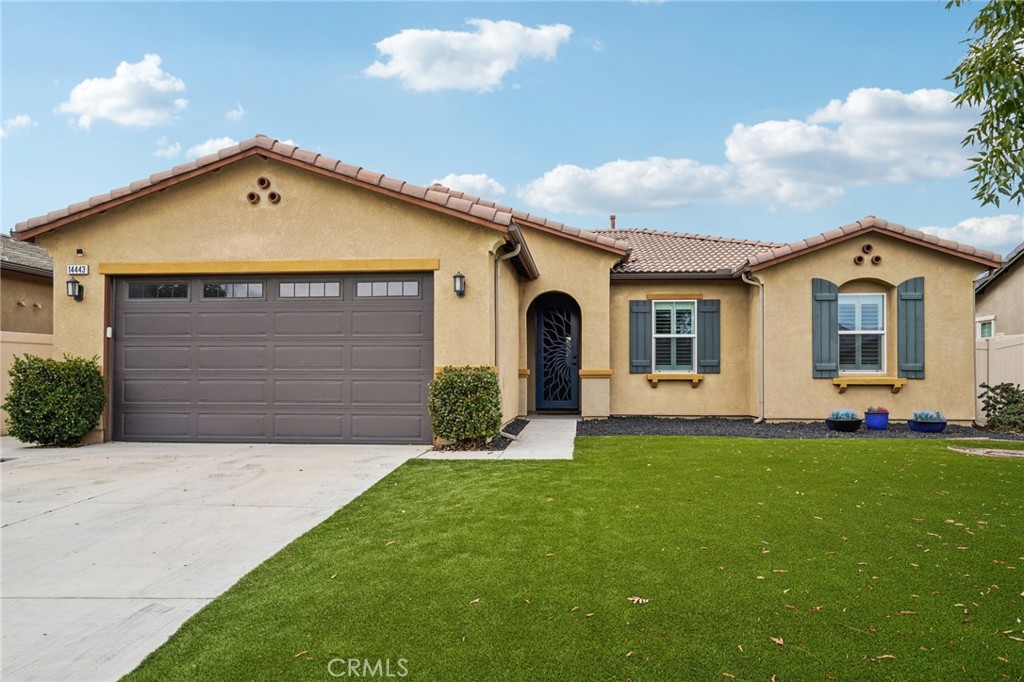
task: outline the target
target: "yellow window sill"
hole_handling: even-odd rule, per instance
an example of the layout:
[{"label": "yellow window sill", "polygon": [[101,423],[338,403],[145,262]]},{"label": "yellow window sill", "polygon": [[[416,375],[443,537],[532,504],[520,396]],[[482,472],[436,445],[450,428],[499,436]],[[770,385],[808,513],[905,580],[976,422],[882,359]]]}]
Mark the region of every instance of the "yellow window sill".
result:
[{"label": "yellow window sill", "polygon": [[907,383],[907,379],[903,378],[887,376],[841,376],[832,379],[833,385],[837,386],[840,394],[844,393],[849,386],[890,386],[893,394],[899,393],[901,388]]},{"label": "yellow window sill", "polygon": [[692,387],[697,388],[702,380],[705,378],[703,374],[683,373],[654,373],[646,375],[646,378],[655,389],[660,381],[688,381],[692,382]]}]

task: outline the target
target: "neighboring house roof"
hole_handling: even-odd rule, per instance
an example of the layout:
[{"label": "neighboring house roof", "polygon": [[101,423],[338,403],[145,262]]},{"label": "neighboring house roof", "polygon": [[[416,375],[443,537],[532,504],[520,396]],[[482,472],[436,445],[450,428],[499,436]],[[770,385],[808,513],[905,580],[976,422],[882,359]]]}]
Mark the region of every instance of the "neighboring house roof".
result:
[{"label": "neighboring house roof", "polygon": [[52,260],[46,251],[36,244],[18,241],[7,235],[0,235],[0,268],[48,277],[52,276],[53,265]]},{"label": "neighboring house roof", "polygon": [[982,279],[978,280],[975,284],[975,294],[982,294],[994,281],[1008,273],[1011,269],[1016,268],[1019,262],[1024,262],[1024,242],[1021,242],[1006,258],[1001,266]]},{"label": "neighboring house roof", "polygon": [[794,243],[774,248],[751,258],[748,264],[750,270],[755,271],[855,237],[868,232],[875,232],[906,241],[916,243],[932,249],[970,260],[989,267],[998,267],[1000,263],[1000,256],[990,251],[944,239],[872,216],[867,216],[853,223]]},{"label": "neighboring house roof", "polygon": [[500,205],[437,185],[426,187],[415,185],[286,144],[260,134],[237,144],[109,192],[17,224],[14,232],[19,239],[30,239],[86,217],[100,213],[140,197],[145,196],[240,160],[254,156],[270,158],[410,203],[486,226],[510,235],[512,242],[523,245],[520,267],[536,278],[536,268],[518,229],[520,225],[542,230],[623,256],[628,252],[628,245],[623,242]]},{"label": "neighboring house roof", "polygon": [[638,228],[622,228],[611,230],[598,230],[597,234],[610,235],[614,234],[628,243],[632,249],[629,256],[611,269],[615,275],[678,275],[683,273],[711,277],[733,277],[745,266],[749,258],[770,249],[783,246],[779,243],[717,237],[706,235],[669,232]]}]

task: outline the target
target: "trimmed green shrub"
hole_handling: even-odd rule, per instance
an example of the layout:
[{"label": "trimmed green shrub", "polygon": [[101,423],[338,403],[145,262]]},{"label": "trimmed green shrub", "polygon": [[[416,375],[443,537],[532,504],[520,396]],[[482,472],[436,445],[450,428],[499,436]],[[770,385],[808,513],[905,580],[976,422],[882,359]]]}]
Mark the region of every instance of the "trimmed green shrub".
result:
[{"label": "trimmed green shrub", "polygon": [[1000,432],[1024,433],[1024,390],[1020,385],[1004,382],[992,387],[983,382],[980,386],[984,391],[978,396],[982,401],[983,408],[988,419],[987,426],[993,430]]},{"label": "trimmed green shrub", "polygon": [[65,355],[63,361],[42,358],[28,354],[21,358],[15,357],[9,373],[11,379],[10,390],[3,404],[6,413],[9,434],[23,442],[51,446],[65,447],[78,444],[86,434],[98,425],[106,400],[105,383],[96,358],[88,359]]},{"label": "trimmed green shrub", "polygon": [[500,431],[501,423],[500,390],[497,374],[493,368],[482,366],[454,367],[448,366],[440,370],[430,385],[428,404],[434,436],[466,445],[478,445],[492,439]]}]

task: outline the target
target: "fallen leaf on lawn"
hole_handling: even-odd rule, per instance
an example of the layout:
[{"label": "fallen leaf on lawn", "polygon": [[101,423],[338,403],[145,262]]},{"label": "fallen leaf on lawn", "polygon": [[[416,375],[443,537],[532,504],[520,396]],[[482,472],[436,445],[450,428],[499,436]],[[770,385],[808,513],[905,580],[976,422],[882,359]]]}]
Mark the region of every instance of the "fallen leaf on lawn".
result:
[{"label": "fallen leaf on lawn", "polygon": [[745,653],[744,652],[742,645],[738,645],[738,648],[741,653]]},{"label": "fallen leaf on lawn", "polygon": [[476,598],[476,599],[470,601],[469,604],[473,604],[478,603],[481,601],[480,598]]},{"label": "fallen leaf on lawn", "polygon": [[790,592],[791,588],[787,588],[783,590],[784,595],[785,594],[788,594]]},{"label": "fallen leaf on lawn", "polygon": [[1019,637],[1010,635],[1008,635],[1008,638],[1015,641],[1024,642],[1024,638]]},{"label": "fallen leaf on lawn", "polygon": [[337,573],[335,573],[330,576],[331,581],[332,580],[335,579],[337,575]]},{"label": "fallen leaf on lawn", "polygon": [[545,557],[548,558],[555,556],[553,553],[549,553],[545,554]]},{"label": "fallen leaf on lawn", "polygon": [[794,605],[789,604],[785,604],[784,607],[791,610],[797,610],[797,607]]},{"label": "fallen leaf on lawn", "polygon": [[873,658],[873,660],[877,660],[875,661],[886,659],[893,659],[897,658],[894,655],[890,654],[884,654]]},{"label": "fallen leaf on lawn", "polygon": [[386,544],[385,546],[389,546],[397,543],[397,540],[389,540]]},{"label": "fallen leaf on lawn", "polygon": [[911,562],[910,565],[911,566],[917,568],[920,566],[916,563]]},{"label": "fallen leaf on lawn", "polygon": [[763,580],[765,579],[764,576],[759,575],[755,577],[759,580]]},{"label": "fallen leaf on lawn", "polygon": [[593,612],[585,614],[586,617],[592,617],[596,614]]},{"label": "fallen leaf on lawn", "polygon": [[732,679],[736,679],[736,676],[728,673],[723,673],[723,676]]},{"label": "fallen leaf on lawn", "polygon": [[634,604],[645,604],[650,602],[650,599],[637,596],[631,596],[626,599]]},{"label": "fallen leaf on lawn", "polygon": [[898,612],[901,615],[917,615],[917,611],[906,610],[902,610]]},{"label": "fallen leaf on lawn", "polygon": [[524,598],[524,602],[527,604],[530,604],[531,602],[531,600],[527,598]]},{"label": "fallen leaf on lawn", "polygon": [[1007,658],[1002,656],[998,656],[997,658],[1000,662],[1007,663],[1009,662]]},{"label": "fallen leaf on lawn", "polygon": [[776,682],[776,674],[772,674],[771,679],[770,677],[770,682]]},{"label": "fallen leaf on lawn", "polygon": [[927,532],[927,535],[942,539],[941,538],[941,535],[938,534],[933,532]]},{"label": "fallen leaf on lawn", "polygon": [[779,573],[779,574],[788,572],[788,570],[784,569],[773,569],[772,573]]},{"label": "fallen leaf on lawn", "polygon": [[810,608],[810,611],[814,612],[818,612],[822,610],[823,609],[823,605],[819,605]]},{"label": "fallen leaf on lawn", "polygon": [[944,521],[948,524],[952,524],[956,523],[954,519],[948,519]]},{"label": "fallen leaf on lawn", "polygon": [[294,655],[293,658],[297,658],[304,655],[308,653],[308,650],[303,650]]},{"label": "fallen leaf on lawn", "polygon": [[573,612],[579,609],[579,607],[577,606],[573,606],[570,610],[570,612]]},{"label": "fallen leaf on lawn", "polygon": [[633,655],[633,651],[632,650],[628,652],[627,651],[626,657],[631,657]]},{"label": "fallen leaf on lawn", "polygon": [[770,637],[771,641],[780,646],[784,645],[784,641],[783,638],[779,637]]}]

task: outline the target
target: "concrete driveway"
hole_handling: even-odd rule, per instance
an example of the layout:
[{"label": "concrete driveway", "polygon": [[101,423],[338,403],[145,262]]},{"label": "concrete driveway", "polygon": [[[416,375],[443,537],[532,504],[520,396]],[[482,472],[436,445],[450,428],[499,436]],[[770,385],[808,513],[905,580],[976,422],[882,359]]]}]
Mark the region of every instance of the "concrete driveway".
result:
[{"label": "concrete driveway", "polygon": [[2,443],[2,558],[2,680],[113,680],[128,672],[170,636],[190,616],[296,537],[313,527],[410,458],[420,455],[430,446],[104,444],[68,450],[30,448],[4,436]]}]

